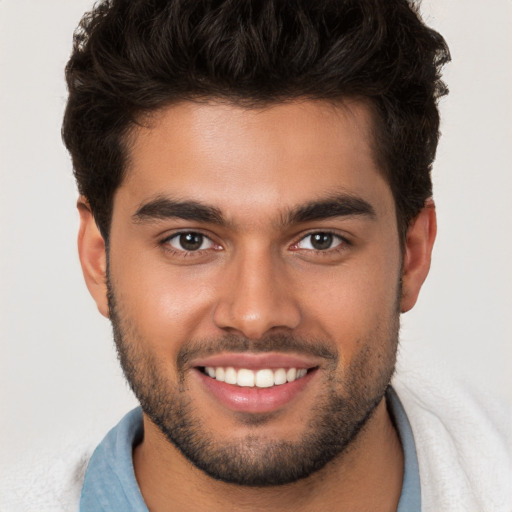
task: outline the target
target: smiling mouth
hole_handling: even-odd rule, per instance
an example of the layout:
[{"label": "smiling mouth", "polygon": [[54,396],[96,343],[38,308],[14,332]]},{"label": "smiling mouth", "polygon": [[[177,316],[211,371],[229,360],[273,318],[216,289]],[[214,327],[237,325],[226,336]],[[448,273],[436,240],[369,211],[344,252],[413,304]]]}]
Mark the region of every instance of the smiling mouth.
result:
[{"label": "smiling mouth", "polygon": [[219,366],[217,367],[208,366],[199,368],[204,374],[215,380],[236,386],[244,387],[270,388],[293,382],[303,377],[315,368],[294,368],[296,367],[274,369],[266,368],[255,370],[244,368],[236,369],[233,367],[225,367]]}]

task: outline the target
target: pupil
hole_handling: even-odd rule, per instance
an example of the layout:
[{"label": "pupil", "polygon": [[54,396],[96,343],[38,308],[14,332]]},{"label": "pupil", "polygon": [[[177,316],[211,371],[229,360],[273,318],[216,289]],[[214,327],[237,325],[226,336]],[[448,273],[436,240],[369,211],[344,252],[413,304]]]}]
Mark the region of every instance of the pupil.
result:
[{"label": "pupil", "polygon": [[333,239],[333,235],[326,233],[317,233],[313,235],[312,234],[312,238],[311,242],[313,247],[318,250],[323,250],[328,249],[331,247]]},{"label": "pupil", "polygon": [[193,251],[197,250],[201,247],[203,240],[203,235],[196,233],[189,233],[180,235],[179,241],[182,248],[189,251]]}]

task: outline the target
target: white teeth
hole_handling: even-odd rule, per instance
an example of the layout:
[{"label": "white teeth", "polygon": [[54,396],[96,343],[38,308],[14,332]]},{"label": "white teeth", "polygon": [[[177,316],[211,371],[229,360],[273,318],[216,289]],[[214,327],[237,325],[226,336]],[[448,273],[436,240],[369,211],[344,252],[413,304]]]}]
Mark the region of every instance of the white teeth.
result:
[{"label": "white teeth", "polygon": [[286,375],[288,383],[289,382],[292,382],[297,379],[296,378],[297,372],[296,368],[289,368]]},{"label": "white teeth", "polygon": [[255,383],[255,375],[253,371],[246,369],[240,369],[237,374],[237,384],[238,386],[247,387],[254,387]]},{"label": "white teeth", "polygon": [[235,369],[231,367],[227,367],[225,371],[225,377],[224,381],[229,384],[237,384],[237,373]]},{"label": "white teeth", "polygon": [[287,381],[286,374],[286,370],[282,368],[280,368],[274,372],[274,384],[277,385],[285,384]]},{"label": "white teeth", "polygon": [[274,372],[270,369],[263,369],[256,372],[255,383],[257,387],[263,388],[272,387],[274,384]]},{"label": "white teeth", "polygon": [[222,382],[243,387],[249,387],[268,388],[276,385],[280,385],[291,382],[303,377],[307,374],[307,369],[303,368],[290,368],[286,369],[282,368],[276,370],[268,369],[262,369],[255,371],[243,368],[238,370],[232,367],[205,367],[204,370],[208,376]]}]

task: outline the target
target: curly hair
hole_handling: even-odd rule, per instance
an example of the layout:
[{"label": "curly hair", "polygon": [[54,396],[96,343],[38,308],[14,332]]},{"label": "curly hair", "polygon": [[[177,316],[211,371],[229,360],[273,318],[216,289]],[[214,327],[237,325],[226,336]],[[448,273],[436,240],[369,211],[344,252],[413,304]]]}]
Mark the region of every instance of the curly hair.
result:
[{"label": "curly hair", "polygon": [[404,0],[104,0],[84,15],[74,35],[74,47],[65,71],[69,93],[62,131],[64,142],[71,155],[79,191],[88,201],[102,235],[108,241],[114,193],[123,180],[128,154],[127,136],[142,116],[179,101],[217,99],[253,108],[300,98],[340,101],[348,97],[364,98],[374,111],[373,144],[379,166],[390,186],[395,201],[399,232],[404,237],[410,222],[418,213],[432,194],[431,171],[439,136],[438,99],[448,91],[440,76],[441,67],[451,58],[443,37],[423,24],[415,4]]}]

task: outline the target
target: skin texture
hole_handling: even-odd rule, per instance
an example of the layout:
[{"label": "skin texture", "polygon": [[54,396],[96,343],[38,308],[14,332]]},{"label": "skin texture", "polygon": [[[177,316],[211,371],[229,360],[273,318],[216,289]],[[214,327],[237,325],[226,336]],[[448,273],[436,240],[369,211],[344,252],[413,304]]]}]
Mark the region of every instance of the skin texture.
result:
[{"label": "skin texture", "polygon": [[[137,128],[130,138],[130,160],[125,180],[115,194],[110,240],[109,266],[110,304],[108,299],[106,250],[85,200],[78,201],[81,218],[79,251],[86,281],[101,313],[113,320],[124,369],[141,400],[171,401],[187,411],[191,424],[198,425],[198,440],[208,434],[211,447],[243,449],[241,460],[260,466],[269,460],[267,447],[284,443],[302,449],[332,414],[333,396],[355,405],[356,413],[337,417],[338,428],[348,444],[308,477],[277,487],[250,487],[219,482],[198,469],[163,435],[151,412],[144,417],[145,439],[134,451],[135,472],[144,497],[152,511],[179,510],[337,510],[396,510],[403,475],[403,455],[382,396],[394,367],[398,337],[398,315],[413,306],[428,271],[435,234],[435,211],[430,201],[410,226],[403,255],[400,250],[392,192],[374,163],[370,139],[371,115],[363,103],[353,101],[335,105],[317,101],[304,101],[250,110],[219,103],[180,103],[154,114],[145,127]],[[316,368],[300,391],[269,414],[236,411],[222,403],[208,391],[194,363],[209,352],[239,354],[243,350],[268,353],[270,357],[288,354],[310,359]],[[334,196],[361,200],[371,211],[304,220],[289,213],[314,202],[331,200]],[[163,198],[175,201],[193,201],[213,208],[222,219],[193,220],[174,217],[143,207]],[[204,234],[200,251],[184,251],[177,233]],[[311,244],[311,233],[331,233],[335,235],[329,248],[316,251]],[[304,347],[316,343],[334,357],[324,358]],[[366,419],[358,435],[353,423]],[[271,345],[285,339],[276,351]]]}]

